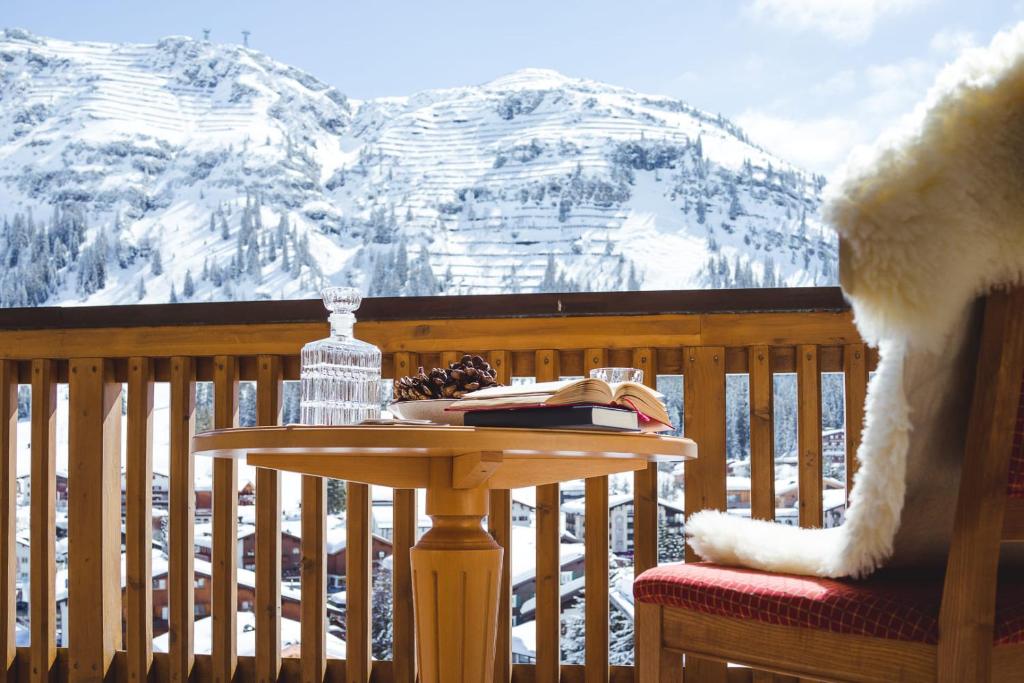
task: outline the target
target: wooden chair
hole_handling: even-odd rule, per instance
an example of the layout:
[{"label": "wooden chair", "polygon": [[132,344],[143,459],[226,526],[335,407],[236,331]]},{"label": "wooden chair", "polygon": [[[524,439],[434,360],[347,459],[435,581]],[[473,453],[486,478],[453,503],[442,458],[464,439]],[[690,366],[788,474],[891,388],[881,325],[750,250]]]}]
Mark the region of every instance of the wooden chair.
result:
[{"label": "wooden chair", "polygon": [[[997,575],[1001,542],[1024,542],[1024,287],[990,295],[986,302],[952,542],[944,577],[875,578],[864,581],[840,581],[780,575],[701,563],[662,566],[643,573],[635,583],[640,682],[682,681],[682,653],[706,660],[737,663],[776,673],[833,681],[1024,681],[1024,572],[1002,577],[997,596]],[[701,679],[687,667],[687,683]]]}]

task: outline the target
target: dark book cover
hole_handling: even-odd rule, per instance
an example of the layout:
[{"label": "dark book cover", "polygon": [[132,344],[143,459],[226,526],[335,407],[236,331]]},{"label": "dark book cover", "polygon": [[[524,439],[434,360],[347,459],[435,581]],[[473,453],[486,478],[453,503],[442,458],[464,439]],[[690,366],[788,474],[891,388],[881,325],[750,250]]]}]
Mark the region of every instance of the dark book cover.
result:
[{"label": "dark book cover", "polygon": [[463,423],[468,426],[491,427],[507,427],[565,429],[589,429],[607,431],[640,431],[638,415],[635,411],[596,405],[562,405],[552,406],[466,411]]}]

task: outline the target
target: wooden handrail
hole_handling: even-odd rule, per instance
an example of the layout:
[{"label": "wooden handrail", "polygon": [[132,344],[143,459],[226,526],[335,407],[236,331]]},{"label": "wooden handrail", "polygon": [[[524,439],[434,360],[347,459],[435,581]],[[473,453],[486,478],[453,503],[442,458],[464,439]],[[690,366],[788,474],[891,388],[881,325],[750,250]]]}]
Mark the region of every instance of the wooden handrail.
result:
[{"label": "wooden handrail", "polygon": [[[846,311],[850,308],[837,287],[807,287],[802,288],[710,290],[674,290],[592,293],[485,295],[425,297],[381,297],[364,299],[356,316],[361,321],[381,321],[610,315],[614,316],[735,312]],[[0,309],[0,330],[61,329],[206,325],[297,323],[318,323],[326,320],[325,308],[319,299],[284,301],[205,302],[181,304],[152,304],[84,307],[48,307]]]},{"label": "wooden handrail", "polygon": [[[198,683],[328,677],[340,669],[320,647],[326,626],[320,597],[301,605],[303,641],[314,640],[300,663],[279,655],[282,595],[273,578],[281,569],[279,476],[260,471],[257,484],[256,626],[259,646],[254,658],[237,655],[233,606],[242,599],[235,585],[236,558],[224,559],[235,549],[237,466],[219,462],[214,473],[213,528],[213,654],[196,655],[191,640],[191,461],[182,446],[193,426],[196,382],[214,382],[216,426],[238,423],[238,382],[257,381],[257,420],[262,424],[281,423],[282,381],[298,379],[300,346],[326,333],[326,313],[319,301],[0,310],[0,361],[6,377],[33,385],[33,538],[53,538],[56,385],[68,381],[71,368],[88,357],[107,368],[109,383],[128,382],[129,522],[126,532],[131,582],[125,594],[128,651],[108,664],[118,681],[124,672],[158,681],[190,678]],[[551,379],[610,364],[644,368],[646,383],[656,386],[659,375],[684,375],[685,395],[704,398],[686,405],[686,431],[701,442],[702,458],[686,471],[686,508],[725,507],[725,377],[749,372],[753,514],[769,518],[774,511],[773,380],[780,373],[799,374],[800,464],[801,524],[821,524],[821,442],[814,427],[821,420],[820,372],[843,373],[846,381],[849,463],[859,438],[860,402],[877,354],[863,345],[839,289],[801,289],[557,294],[365,300],[356,335],[381,347],[385,379],[412,373],[417,366],[439,366],[467,352],[486,354],[506,383],[514,376]],[[608,478],[587,481],[586,666],[576,667],[559,662],[560,599],[559,486],[551,485],[538,490],[537,586],[538,654],[530,679],[556,682],[559,676],[590,681],[625,680],[631,670],[608,663],[608,541],[594,528],[607,519]],[[415,681],[409,575],[405,563],[393,573],[394,663],[385,667],[370,660],[371,523],[369,491],[361,485],[351,485],[347,526],[347,680]],[[172,439],[170,616],[176,632],[168,654],[152,654],[145,629],[131,630],[153,600],[144,518],[149,492],[144,490],[152,401],[137,393],[162,381],[172,384]],[[638,572],[656,564],[658,553],[658,469],[654,466],[634,474],[634,566]],[[304,489],[302,586],[317,596],[325,578],[323,483],[309,479]],[[33,648],[22,651],[41,672],[26,678],[44,680],[49,669],[70,666],[53,639],[52,581],[32,583]],[[507,564],[502,576],[496,680],[508,683],[524,665],[511,662],[511,578]],[[395,493],[394,561],[406,563],[416,534],[415,495],[410,490]],[[509,553],[513,533],[509,492],[494,492],[488,528]],[[53,576],[56,559],[52,545],[32,546],[32,575]],[[91,393],[78,392],[71,410],[93,410]],[[13,515],[0,516],[5,538],[12,538]],[[7,429],[5,452],[13,452],[16,430]],[[103,661],[111,646],[103,642],[97,661]],[[718,666],[695,660],[694,668]]]}]

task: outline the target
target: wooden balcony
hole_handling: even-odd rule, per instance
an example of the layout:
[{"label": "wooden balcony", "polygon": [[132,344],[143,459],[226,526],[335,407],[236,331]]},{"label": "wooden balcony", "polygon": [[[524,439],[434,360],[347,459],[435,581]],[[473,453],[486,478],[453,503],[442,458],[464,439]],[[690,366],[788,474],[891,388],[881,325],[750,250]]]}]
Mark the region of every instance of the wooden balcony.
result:
[{"label": "wooden balcony", "polygon": [[[300,346],[328,334],[320,302],[259,302],[0,311],[0,482],[0,632],[0,680],[232,681],[372,681],[412,683],[415,679],[409,549],[415,541],[417,518],[413,491],[394,491],[393,661],[371,661],[371,511],[368,487],[349,483],[346,523],[347,661],[326,657],[327,618],[324,607],[326,502],[322,480],[306,476],[302,487],[301,657],[281,656],[281,506],[278,473],[260,470],[256,481],[255,656],[236,656],[238,465],[225,459],[213,465],[212,653],[194,654],[194,468],[188,445],[196,425],[196,382],[213,382],[213,427],[233,426],[239,420],[239,382],[256,382],[256,420],[261,425],[281,422],[284,381],[298,380]],[[685,467],[685,511],[727,507],[726,375],[749,376],[750,515],[767,520],[775,515],[773,375],[796,373],[798,521],[801,526],[823,525],[822,373],[844,374],[846,479],[853,476],[868,374],[878,359],[859,337],[837,288],[463,297],[365,300],[356,334],[383,349],[383,377],[391,378],[452,360],[467,351],[486,355],[506,383],[516,376],[548,380],[608,365],[641,367],[651,385],[662,375],[682,376],[685,431],[700,445],[700,458]],[[607,534],[585,534],[585,664],[560,664],[559,488],[552,484],[536,490],[536,663],[512,664],[510,578],[506,562],[500,612],[496,681],[633,681],[632,666],[608,666],[609,591]],[[170,470],[168,524],[169,653],[152,652],[151,490],[154,385],[170,383]],[[57,386],[69,384],[68,548],[69,602],[65,627],[69,648],[58,648],[55,638]],[[31,480],[30,647],[15,647],[15,479],[27,473]],[[634,566],[637,573],[658,562],[658,471],[653,466],[634,475]],[[31,385],[31,472],[17,471],[17,385]],[[608,478],[586,481],[585,529],[608,527]],[[507,490],[491,493],[489,531],[508,549],[512,527],[512,502]],[[126,466],[126,589],[120,590],[121,465]],[[728,680],[751,680],[759,673],[730,668]],[[127,385],[126,413],[122,419],[123,386]]]}]

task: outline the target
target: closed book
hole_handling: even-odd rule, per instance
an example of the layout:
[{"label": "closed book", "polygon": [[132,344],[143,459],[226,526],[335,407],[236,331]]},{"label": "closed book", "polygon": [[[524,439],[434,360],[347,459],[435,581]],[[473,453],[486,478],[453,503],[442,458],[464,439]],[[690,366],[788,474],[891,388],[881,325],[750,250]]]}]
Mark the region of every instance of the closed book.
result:
[{"label": "closed book", "polygon": [[587,378],[552,382],[491,387],[469,393],[451,405],[447,410],[462,411],[539,407],[592,405],[617,407],[634,411],[639,414],[641,430],[655,432],[672,430],[671,421],[663,402],[663,396],[656,391],[644,385],[632,382],[609,384],[600,379]]},{"label": "closed book", "polygon": [[467,411],[464,416],[464,424],[468,426],[598,430],[605,431],[640,431],[638,414],[634,411],[625,409],[594,405],[562,405],[560,406],[530,407],[506,409],[503,408]]}]

